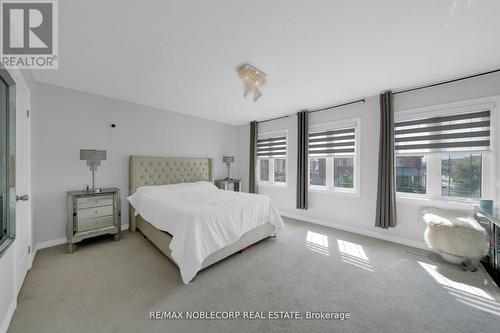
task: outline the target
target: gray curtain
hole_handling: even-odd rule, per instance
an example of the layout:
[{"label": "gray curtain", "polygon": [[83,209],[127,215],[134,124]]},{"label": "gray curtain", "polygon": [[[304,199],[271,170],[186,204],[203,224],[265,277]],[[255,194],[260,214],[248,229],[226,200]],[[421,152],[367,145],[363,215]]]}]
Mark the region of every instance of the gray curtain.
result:
[{"label": "gray curtain", "polygon": [[394,155],[394,119],[393,96],[392,91],[388,91],[380,95],[380,129],[379,152],[378,175],[378,188],[377,197],[376,216],[375,227],[384,228],[395,227],[397,223],[396,218],[395,180]]},{"label": "gray curtain", "polygon": [[250,146],[249,169],[249,193],[257,193],[257,186],[255,174],[257,162],[257,151],[258,129],[258,124],[255,120],[250,123]]},{"label": "gray curtain", "polygon": [[308,111],[302,111],[297,113],[298,125],[298,129],[297,136],[298,134],[297,157],[297,183],[296,206],[297,209],[307,209],[308,203],[308,141],[309,137],[308,132]]}]

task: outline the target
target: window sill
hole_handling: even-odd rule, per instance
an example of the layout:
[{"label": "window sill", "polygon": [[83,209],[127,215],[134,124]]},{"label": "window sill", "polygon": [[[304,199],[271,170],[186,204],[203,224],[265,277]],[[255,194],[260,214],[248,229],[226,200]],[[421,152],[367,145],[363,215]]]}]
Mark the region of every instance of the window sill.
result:
[{"label": "window sill", "polygon": [[310,188],[309,187],[308,192],[315,193],[319,193],[331,195],[337,195],[351,197],[360,197],[360,193],[356,191],[345,191],[333,190],[314,188]]},{"label": "window sill", "polygon": [[396,199],[397,202],[416,204],[423,205],[434,206],[442,208],[459,209],[472,209],[479,201],[457,201],[425,197],[409,196],[397,196]]},{"label": "window sill", "polygon": [[259,186],[268,187],[284,188],[286,189],[288,188],[288,184],[286,183],[273,183],[259,182],[257,185]]}]

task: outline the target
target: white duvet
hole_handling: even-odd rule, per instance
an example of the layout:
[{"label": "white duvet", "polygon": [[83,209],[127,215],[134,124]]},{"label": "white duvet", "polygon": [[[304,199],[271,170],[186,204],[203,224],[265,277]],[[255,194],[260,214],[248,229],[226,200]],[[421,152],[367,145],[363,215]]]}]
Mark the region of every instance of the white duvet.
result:
[{"label": "white duvet", "polygon": [[168,232],[173,236],[170,246],[172,257],[179,267],[183,282],[188,283],[200,269],[205,258],[216,251],[236,242],[243,234],[269,221],[277,229],[284,226],[283,222],[277,210],[268,196],[262,195],[220,190],[211,183],[207,182],[197,182],[168,185],[139,187],[135,193],[127,198],[137,213],[158,229]]}]

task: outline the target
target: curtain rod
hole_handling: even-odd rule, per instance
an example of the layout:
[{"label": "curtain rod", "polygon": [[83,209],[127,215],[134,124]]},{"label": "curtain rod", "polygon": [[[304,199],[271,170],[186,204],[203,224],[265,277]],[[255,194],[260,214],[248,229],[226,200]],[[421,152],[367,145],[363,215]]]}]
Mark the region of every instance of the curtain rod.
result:
[{"label": "curtain rod", "polygon": [[[481,76],[492,74],[500,71],[500,69],[497,69],[484,72],[466,76],[454,79],[438,82],[422,86],[415,87],[393,92],[393,95],[401,94],[442,85],[448,84]],[[311,110],[304,110],[310,113],[324,111],[340,107],[358,103],[366,103],[365,99],[360,99],[355,101],[345,103],[323,108]],[[285,118],[292,116],[291,115],[287,115],[256,122],[258,123],[262,123]]]},{"label": "curtain rod", "polygon": [[458,78],[444,81],[430,84],[422,86],[416,87],[394,92],[393,95],[395,95],[410,92],[419,90],[433,87],[447,84],[468,79],[486,75],[491,74],[498,72],[500,72],[500,69],[494,69],[496,70],[492,70],[485,72],[479,73]]},{"label": "curtain rod", "polygon": [[364,103],[366,102],[365,99],[360,99],[358,100],[349,102],[336,105],[318,109],[311,110],[307,110],[308,113],[311,113],[324,111],[340,107],[358,103]]},{"label": "curtain rod", "polygon": [[[365,103],[365,99],[361,99],[359,100],[353,101],[336,105],[318,109],[310,110],[304,110],[307,111],[309,113],[324,111],[340,107],[358,103]],[[290,117],[292,115],[284,115],[286,116],[282,116],[265,120],[259,121],[256,122],[258,123],[263,123],[276,120]]]}]

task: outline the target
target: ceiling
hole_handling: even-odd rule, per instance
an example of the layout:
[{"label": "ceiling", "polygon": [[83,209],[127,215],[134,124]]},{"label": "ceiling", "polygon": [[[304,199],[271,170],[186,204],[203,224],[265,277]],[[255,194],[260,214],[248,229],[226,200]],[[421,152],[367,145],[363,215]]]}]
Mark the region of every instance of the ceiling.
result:
[{"label": "ceiling", "polygon": [[[405,87],[500,66],[500,0],[317,0],[313,1],[285,0],[210,0],[173,1],[169,0],[129,1],[116,0],[59,0],[59,70],[34,70],[35,80],[149,106],[236,125],[290,113],[303,109],[325,106],[374,95],[385,89]],[[268,83],[262,87],[263,96],[255,103],[251,97],[243,98],[243,86],[235,69],[246,61],[268,74]]]}]

